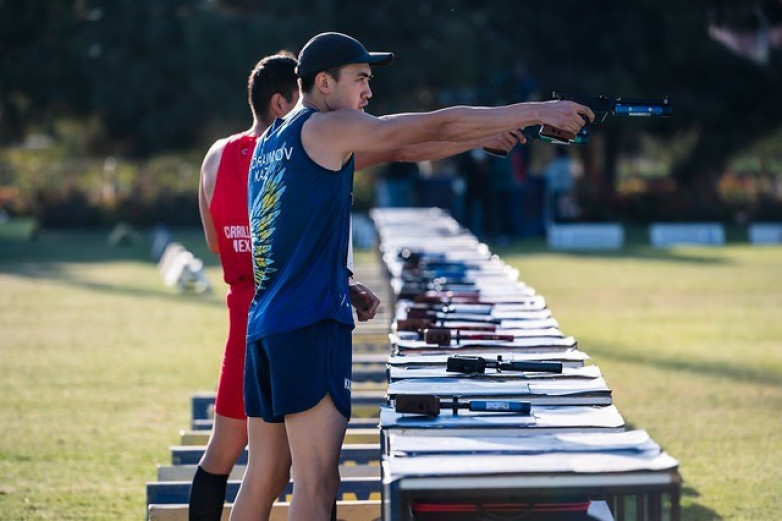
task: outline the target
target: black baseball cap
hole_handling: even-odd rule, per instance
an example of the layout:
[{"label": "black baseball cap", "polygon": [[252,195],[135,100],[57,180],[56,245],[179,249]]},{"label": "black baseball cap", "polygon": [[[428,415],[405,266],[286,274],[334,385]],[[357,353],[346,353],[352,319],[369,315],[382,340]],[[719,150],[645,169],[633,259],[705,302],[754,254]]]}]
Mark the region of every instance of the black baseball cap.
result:
[{"label": "black baseball cap", "polygon": [[367,63],[373,66],[382,66],[390,64],[394,57],[393,53],[387,52],[368,52],[364,46],[357,40],[345,34],[334,32],[327,32],[316,35],[307,42],[299,54],[296,72],[299,78],[343,65],[359,63]]}]

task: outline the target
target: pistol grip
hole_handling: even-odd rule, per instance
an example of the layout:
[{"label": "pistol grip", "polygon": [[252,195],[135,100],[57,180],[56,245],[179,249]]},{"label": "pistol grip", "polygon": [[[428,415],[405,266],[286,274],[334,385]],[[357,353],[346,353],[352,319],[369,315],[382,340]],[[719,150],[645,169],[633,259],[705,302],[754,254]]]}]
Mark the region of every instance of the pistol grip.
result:
[{"label": "pistol grip", "polygon": [[395,411],[399,413],[404,413],[421,414],[429,416],[437,416],[440,412],[440,401],[438,397],[434,395],[418,394],[401,394],[396,396],[395,403]]},{"label": "pistol grip", "polygon": [[567,143],[575,139],[576,135],[574,133],[559,129],[555,127],[548,125],[543,125],[539,131],[540,135],[547,137],[547,138]]}]

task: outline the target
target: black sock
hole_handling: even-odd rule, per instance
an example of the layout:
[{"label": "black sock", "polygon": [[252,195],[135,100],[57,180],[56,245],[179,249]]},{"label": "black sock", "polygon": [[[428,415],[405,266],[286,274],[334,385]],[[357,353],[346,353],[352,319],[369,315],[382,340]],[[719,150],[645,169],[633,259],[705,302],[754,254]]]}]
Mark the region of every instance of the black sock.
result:
[{"label": "black sock", "polygon": [[189,501],[189,521],[220,521],[226,494],[228,475],[222,475],[212,474],[204,470],[198,465],[191,487]]},{"label": "black sock", "polygon": [[337,503],[336,498],[332,507],[331,516],[331,521],[337,521]]}]

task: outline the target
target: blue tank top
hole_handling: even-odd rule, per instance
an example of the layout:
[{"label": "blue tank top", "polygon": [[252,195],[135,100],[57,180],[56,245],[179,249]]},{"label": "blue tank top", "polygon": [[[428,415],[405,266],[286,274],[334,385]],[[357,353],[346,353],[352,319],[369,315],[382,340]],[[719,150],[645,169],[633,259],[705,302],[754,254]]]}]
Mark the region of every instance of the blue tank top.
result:
[{"label": "blue tank top", "polygon": [[323,319],[332,319],[354,326],[348,290],[348,272],[346,267],[354,166],[353,156],[339,171],[331,171],[315,163],[306,153],[301,142],[301,127],[316,110],[303,108],[295,110],[284,119],[277,119],[256,145],[250,168],[248,183],[249,222],[251,236],[255,293],[249,312],[247,338],[249,343],[271,334],[302,328]]}]

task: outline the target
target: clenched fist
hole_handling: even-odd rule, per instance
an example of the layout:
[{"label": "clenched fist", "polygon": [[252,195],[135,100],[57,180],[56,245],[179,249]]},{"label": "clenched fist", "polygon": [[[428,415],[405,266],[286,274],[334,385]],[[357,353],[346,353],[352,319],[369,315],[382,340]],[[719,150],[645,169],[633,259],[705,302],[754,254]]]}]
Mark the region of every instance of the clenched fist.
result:
[{"label": "clenched fist", "polygon": [[351,303],[356,311],[357,319],[361,322],[367,321],[375,317],[376,312],[379,306],[380,302],[379,298],[368,288],[361,283],[350,279],[349,284],[349,290]]}]

